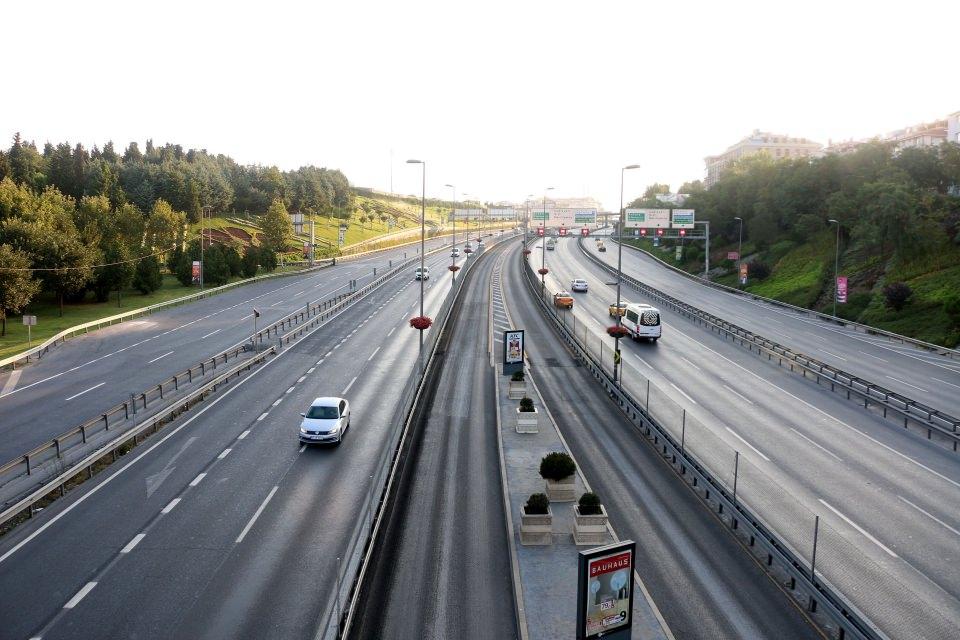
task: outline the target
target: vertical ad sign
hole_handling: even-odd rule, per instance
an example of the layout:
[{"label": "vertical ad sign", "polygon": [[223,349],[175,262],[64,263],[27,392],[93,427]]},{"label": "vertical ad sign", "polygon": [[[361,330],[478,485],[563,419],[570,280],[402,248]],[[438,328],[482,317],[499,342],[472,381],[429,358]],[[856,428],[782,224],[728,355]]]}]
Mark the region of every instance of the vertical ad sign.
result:
[{"label": "vertical ad sign", "polygon": [[838,276],[836,285],[837,289],[837,303],[846,303],[848,295],[848,278],[845,276]]},{"label": "vertical ad sign", "polygon": [[523,369],[524,357],[524,330],[510,330],[503,333],[503,343],[504,347],[503,360],[503,374],[510,374]]},{"label": "vertical ad sign", "polygon": [[739,272],[740,284],[745,285],[747,284],[748,274],[748,263],[744,262],[740,266]]},{"label": "vertical ad sign", "polygon": [[577,640],[591,640],[595,638],[629,638],[632,624],[633,594],[633,561],[636,544],[630,540],[580,552],[579,556]]},{"label": "vertical ad sign", "polygon": [[199,284],[201,276],[201,262],[196,260],[192,262],[192,284]]}]

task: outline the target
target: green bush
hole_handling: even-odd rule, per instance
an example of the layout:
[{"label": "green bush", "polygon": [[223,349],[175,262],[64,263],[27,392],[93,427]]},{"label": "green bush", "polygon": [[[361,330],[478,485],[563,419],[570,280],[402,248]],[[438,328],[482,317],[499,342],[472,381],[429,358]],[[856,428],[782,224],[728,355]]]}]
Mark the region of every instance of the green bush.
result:
[{"label": "green bush", "polygon": [[579,510],[580,515],[601,515],[601,499],[594,493],[590,492],[586,492],[581,495],[578,502]]},{"label": "green bush", "polygon": [[259,250],[259,262],[263,271],[268,273],[273,271],[277,268],[278,260],[276,251],[267,247],[261,247]]},{"label": "green bush", "polygon": [[887,306],[897,311],[902,310],[912,296],[913,292],[911,288],[906,284],[901,282],[897,282],[884,286],[883,292]]},{"label": "green bush", "polygon": [[770,266],[763,262],[755,261],[749,264],[749,275],[756,280],[763,280],[770,276],[771,270]]},{"label": "green bush", "polygon": [[162,276],[160,272],[160,264],[158,260],[155,256],[149,256],[140,260],[137,265],[133,281],[133,287],[137,289],[140,293],[145,295],[153,292],[159,289],[162,284]]},{"label": "green bush", "polygon": [[246,278],[251,278],[256,276],[259,266],[259,253],[257,247],[253,245],[249,245],[245,250],[244,255],[242,259],[241,266],[242,275]]},{"label": "green bush", "polygon": [[532,399],[528,397],[525,397],[520,400],[519,407],[520,412],[534,412],[534,404]]},{"label": "green bush", "polygon": [[572,458],[565,452],[553,452],[546,455],[541,461],[539,472],[541,477],[548,480],[559,481],[573,475],[576,471],[576,465]]},{"label": "green bush", "polygon": [[521,369],[514,372],[511,377],[511,380],[515,382],[520,382],[524,381],[525,377],[524,371]]},{"label": "green bush", "polygon": [[542,493],[535,493],[530,496],[524,508],[525,515],[544,515],[548,513],[550,501],[546,495]]}]

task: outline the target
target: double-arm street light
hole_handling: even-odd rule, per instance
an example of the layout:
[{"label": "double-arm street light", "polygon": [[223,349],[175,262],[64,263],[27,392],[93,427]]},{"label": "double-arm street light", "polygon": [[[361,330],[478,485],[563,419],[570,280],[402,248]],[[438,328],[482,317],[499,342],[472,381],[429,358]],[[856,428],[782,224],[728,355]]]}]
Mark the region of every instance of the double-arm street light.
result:
[{"label": "double-arm street light", "polygon": [[542,263],[541,266],[541,295],[543,295],[545,288],[545,277],[546,273],[545,260],[545,255],[546,227],[545,223],[547,218],[546,209],[546,192],[554,189],[554,187],[547,187],[544,189],[543,202],[543,232],[541,246]]},{"label": "double-arm street light", "polygon": [[[451,254],[451,266],[455,266],[456,260],[455,252],[456,248],[456,191],[455,185],[447,184],[444,186],[453,189],[453,213],[452,217],[453,221],[452,245]],[[451,284],[455,284],[456,273],[452,268],[451,271]]]},{"label": "double-arm street light", "polygon": [[204,274],[205,270],[204,251],[205,220],[208,212],[212,212],[212,206],[208,205],[201,208],[201,225],[200,240],[201,250],[200,273],[200,284],[201,292],[204,288]]},{"label": "double-arm street light", "polygon": [[830,219],[828,223],[837,225],[835,259],[834,293],[833,308],[833,314],[835,317],[837,312],[836,310],[838,298],[838,272],[839,250],[839,246],[840,224],[838,220]]},{"label": "double-arm street light", "polygon": [[616,299],[616,307],[617,329],[615,333],[614,362],[614,382],[618,381],[618,371],[620,364],[618,356],[620,352],[619,348],[620,332],[622,317],[620,313],[621,295],[622,263],[622,244],[623,240],[622,233],[625,224],[624,215],[623,197],[624,185],[624,177],[625,171],[640,168],[638,164],[624,166],[621,170],[620,201],[618,231],[618,255],[617,276]]},{"label": "double-arm street light", "polygon": [[[420,317],[424,317],[424,275],[425,263],[424,259],[425,247],[425,161],[413,159],[408,159],[406,163],[413,164],[420,164],[422,171],[422,188],[421,211],[421,234],[420,257]],[[422,354],[423,350],[423,330],[420,330],[419,354],[420,370],[422,374],[423,368]]]},{"label": "double-arm street light", "polygon": [[738,252],[737,255],[737,278],[739,283],[741,276],[742,252],[742,241],[743,219],[740,217],[734,217],[734,220],[740,221],[739,230]]}]

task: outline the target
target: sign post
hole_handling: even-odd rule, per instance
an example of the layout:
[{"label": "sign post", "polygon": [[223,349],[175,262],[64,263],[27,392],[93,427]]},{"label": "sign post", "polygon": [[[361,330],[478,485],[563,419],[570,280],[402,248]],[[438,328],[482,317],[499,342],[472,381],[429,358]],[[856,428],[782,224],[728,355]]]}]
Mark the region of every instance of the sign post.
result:
[{"label": "sign post", "polygon": [[580,552],[578,559],[577,612],[577,640],[590,640],[602,638],[610,640],[631,640],[634,582],[633,578],[634,568],[635,542],[628,540],[620,542]]},{"label": "sign post", "polygon": [[196,261],[196,260],[192,262],[192,284],[202,284],[202,265],[201,261]]},{"label": "sign post", "polygon": [[24,315],[22,321],[23,325],[27,326],[28,332],[28,348],[32,347],[32,333],[31,328],[37,324],[37,317],[34,315]]},{"label": "sign post", "polygon": [[517,371],[522,371],[524,363],[524,330],[510,330],[503,333],[503,343],[504,347],[503,356],[503,375],[511,375]]}]

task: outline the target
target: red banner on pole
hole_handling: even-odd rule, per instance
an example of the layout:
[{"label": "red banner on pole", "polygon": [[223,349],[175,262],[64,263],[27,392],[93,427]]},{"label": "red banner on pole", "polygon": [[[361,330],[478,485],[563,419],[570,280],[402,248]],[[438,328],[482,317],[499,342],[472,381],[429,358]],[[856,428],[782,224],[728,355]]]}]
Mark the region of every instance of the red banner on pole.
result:
[{"label": "red banner on pole", "polygon": [[848,295],[848,278],[845,276],[837,276],[837,303],[846,303]]},{"label": "red banner on pole", "polygon": [[588,236],[589,234],[589,228],[587,227],[583,227],[580,232],[582,236]]}]

